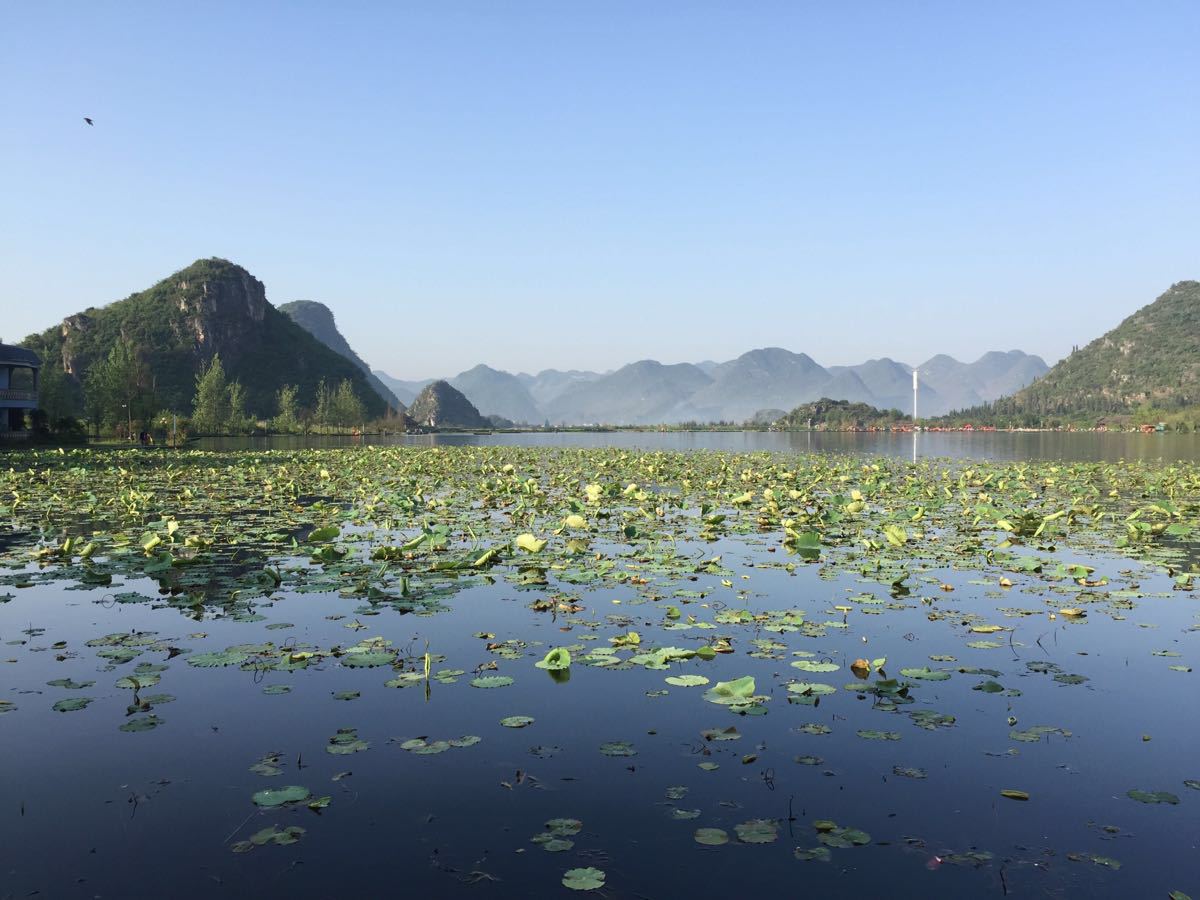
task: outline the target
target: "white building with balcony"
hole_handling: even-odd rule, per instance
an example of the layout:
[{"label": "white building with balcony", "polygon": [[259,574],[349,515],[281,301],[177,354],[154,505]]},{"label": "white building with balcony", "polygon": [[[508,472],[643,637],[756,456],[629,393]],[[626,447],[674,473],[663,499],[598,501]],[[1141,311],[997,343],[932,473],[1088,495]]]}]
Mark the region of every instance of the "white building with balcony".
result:
[{"label": "white building with balcony", "polygon": [[33,351],[0,343],[0,438],[26,435],[28,414],[38,408],[38,391],[41,360]]}]

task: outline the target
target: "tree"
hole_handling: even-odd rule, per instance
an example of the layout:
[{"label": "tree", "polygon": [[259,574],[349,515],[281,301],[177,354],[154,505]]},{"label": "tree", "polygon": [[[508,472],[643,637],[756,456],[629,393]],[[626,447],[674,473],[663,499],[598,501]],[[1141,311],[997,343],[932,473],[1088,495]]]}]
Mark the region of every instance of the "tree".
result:
[{"label": "tree", "polygon": [[192,425],[196,432],[203,434],[212,434],[219,433],[229,420],[229,393],[225,373],[218,354],[214,356],[207,367],[202,367],[196,378],[196,390],[193,404]]},{"label": "tree", "polygon": [[88,423],[92,426],[94,436],[99,439],[101,427],[104,424],[109,403],[109,387],[103,365],[97,365],[88,371],[85,377],[83,387],[85,412]]},{"label": "tree", "polygon": [[328,426],[334,424],[334,395],[328,386],[323,376],[319,382],[316,390],[313,414],[313,418],[316,424],[322,426]]},{"label": "tree", "polygon": [[48,421],[53,425],[63,419],[73,419],[77,417],[77,405],[75,392],[63,369],[58,365],[51,363],[41,368],[38,391],[39,406],[46,414]]},{"label": "tree", "polygon": [[133,420],[144,421],[152,412],[155,398],[153,380],[130,343],[124,339],[112,346],[107,357],[90,368],[84,382],[84,393],[87,416],[98,437],[101,424],[109,424],[118,430],[133,432]]},{"label": "tree", "polygon": [[363,423],[366,414],[364,405],[355,392],[352,384],[348,379],[344,379],[340,383],[333,398],[333,415],[335,424],[346,426],[353,426]]},{"label": "tree", "polygon": [[277,413],[270,423],[273,430],[281,432],[296,432],[300,430],[300,419],[297,400],[297,386],[288,384],[280,388],[276,395]]},{"label": "tree", "polygon": [[252,420],[247,412],[245,392],[240,382],[236,380],[228,385],[228,410],[227,429],[232,433],[248,433],[251,429]]}]

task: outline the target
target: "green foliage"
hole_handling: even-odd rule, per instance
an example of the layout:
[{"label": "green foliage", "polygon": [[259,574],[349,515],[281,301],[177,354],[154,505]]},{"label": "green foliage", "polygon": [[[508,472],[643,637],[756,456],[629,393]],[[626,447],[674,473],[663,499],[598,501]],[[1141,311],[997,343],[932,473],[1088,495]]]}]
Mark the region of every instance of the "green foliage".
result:
[{"label": "green foliage", "polygon": [[38,392],[39,406],[51,423],[77,418],[80,410],[80,398],[78,389],[70,380],[60,366],[49,364],[43,367],[40,374]]},{"label": "green foliage", "polygon": [[271,419],[270,426],[274,432],[295,433],[300,431],[302,426],[298,404],[296,387],[292,385],[283,385],[276,394],[276,415]]},{"label": "green foliage", "polygon": [[247,413],[245,391],[239,381],[233,381],[228,388],[228,418],[226,424],[227,429],[234,434],[243,434],[251,432],[254,426],[253,418]]},{"label": "green foliage", "polygon": [[334,424],[344,426],[351,426],[363,423],[366,416],[365,406],[358,397],[350,381],[343,379],[339,384],[333,398],[333,406]]},{"label": "green foliage", "polygon": [[910,423],[909,416],[894,409],[882,411],[868,404],[824,398],[801,405],[773,423],[774,427],[790,430],[851,430],[869,428],[881,428]]},{"label": "green foliage", "polygon": [[[104,359],[92,367],[84,381],[84,399],[88,417],[97,431],[101,425],[113,426],[118,432],[130,434],[152,414],[156,404],[153,376],[130,342],[123,339],[113,344]],[[49,376],[52,382],[60,376],[56,373]],[[54,369],[53,365],[46,365],[43,370]]]},{"label": "green foliage", "polygon": [[1113,415],[1131,417],[1130,424],[1166,422],[1174,415],[1190,428],[1195,423],[1200,405],[1200,281],[1180,281],[1151,304],[1137,311],[1112,330],[1060,361],[1046,375],[1009,397],[955,414],[951,419],[1030,427],[1050,427],[1071,423],[1093,425]]},{"label": "green foliage", "polygon": [[224,429],[230,418],[229,389],[223,367],[219,355],[213,358],[207,367],[203,367],[196,377],[196,387],[193,403],[192,424],[196,431],[203,434],[218,434]]},{"label": "green foliage", "polygon": [[[266,301],[262,285],[242,268],[222,259],[199,260],[146,290],[101,308],[92,308],[21,342],[44,359],[43,380],[55,366],[84,394],[86,416],[97,427],[130,417],[126,409],[114,416],[111,373],[93,373],[104,366],[113,348],[125,343],[137,362],[139,377],[133,419],[142,419],[160,406],[188,413],[195,394],[196,378],[215,355],[220,355],[227,379],[242,384],[247,417],[268,412],[275,407],[277,391],[285,385],[295,386],[300,405],[312,403],[321,377],[333,383],[348,380],[365,409],[365,419],[384,415],[386,407],[357,365],[330,349]],[[62,360],[69,360],[71,375],[64,371]]]}]

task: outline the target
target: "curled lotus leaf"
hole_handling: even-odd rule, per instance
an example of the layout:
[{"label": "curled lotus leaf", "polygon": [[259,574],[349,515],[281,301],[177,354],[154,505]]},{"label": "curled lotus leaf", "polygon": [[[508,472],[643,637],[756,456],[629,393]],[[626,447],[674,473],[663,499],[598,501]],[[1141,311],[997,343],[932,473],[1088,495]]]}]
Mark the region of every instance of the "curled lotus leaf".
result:
[{"label": "curled lotus leaf", "polygon": [[569,651],[565,648],[554,648],[549,651],[542,660],[535,663],[535,666],[542,669],[555,671],[569,668],[571,661],[571,657]]},{"label": "curled lotus leaf", "polygon": [[753,676],[745,676],[726,682],[718,682],[704,694],[705,699],[713,703],[726,705],[747,704],[754,700],[755,680]]}]

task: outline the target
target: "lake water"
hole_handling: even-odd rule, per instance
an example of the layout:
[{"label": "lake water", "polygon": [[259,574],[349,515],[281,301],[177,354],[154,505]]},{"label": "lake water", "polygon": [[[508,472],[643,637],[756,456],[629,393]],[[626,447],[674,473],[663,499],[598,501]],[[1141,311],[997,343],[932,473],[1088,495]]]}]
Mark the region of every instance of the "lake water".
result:
[{"label": "lake water", "polygon": [[734,452],[845,453],[903,459],[939,457],[988,460],[1054,459],[1092,461],[1147,460],[1172,462],[1200,460],[1200,435],[1157,434],[1038,432],[945,432],[917,433],[773,432],[586,432],[406,435],[354,437],[311,436],[251,438],[204,438],[194,444],[201,449],[297,449],[305,447],[326,448],[366,445],[389,446],[493,446],[594,448],[617,447],[628,449],[674,451],[707,450]]},{"label": "lake water", "polygon": [[[625,433],[404,438],[437,454],[387,447],[288,453],[10,455],[0,500],[19,527],[0,534],[0,728],[5,764],[0,770],[0,897],[139,898],[420,896],[454,898],[763,896],[1141,898],[1200,892],[1200,756],[1195,752],[1200,601],[1172,576],[1188,566],[1200,493],[1200,472],[1143,465],[1016,468],[1000,462],[972,482],[957,482],[954,465],[907,462],[913,436]],[[918,435],[920,456],[1097,460],[1179,458],[1193,453],[1191,439],[1153,436]],[[821,482],[815,497],[837,492],[819,558],[789,551],[761,502],[782,483]],[[975,526],[986,505],[1043,508],[1104,502],[1120,493],[1119,518],[1052,519],[1044,535],[1003,550],[1002,534]],[[1128,510],[1162,502],[1178,504],[1179,541],[1151,539],[1137,552],[1115,549]],[[540,552],[510,551],[495,569],[438,568],[527,531],[549,541]],[[729,453],[629,457],[585,449],[810,450],[835,456],[784,457],[779,465]],[[31,562],[30,551],[73,532],[100,542],[87,562],[72,550]],[[732,707],[704,699],[706,690],[751,675],[757,701]],[[294,785],[329,803],[257,806],[254,794]],[[574,869],[600,869],[605,885],[594,893],[571,891],[561,880]],[[720,652],[647,664],[638,654],[708,646]],[[862,527],[838,511],[860,487],[868,503]],[[552,647],[573,647],[567,670],[535,666]],[[370,553],[423,535],[433,535],[385,564]],[[271,843],[270,828],[303,828],[296,844]],[[899,521],[907,544],[891,548],[879,528]],[[387,645],[384,663],[357,666],[354,655]],[[585,483],[612,484],[599,501],[588,500]],[[338,540],[304,537],[333,521]],[[884,671],[854,672],[855,659],[877,660]],[[861,454],[880,459],[880,472],[864,476]],[[587,530],[565,523],[577,507]]]}]

